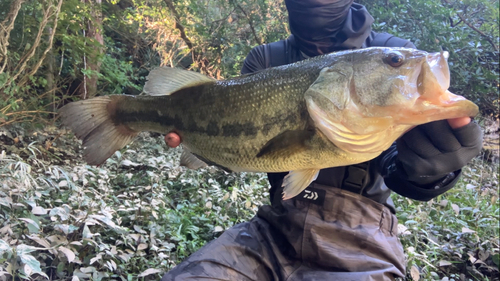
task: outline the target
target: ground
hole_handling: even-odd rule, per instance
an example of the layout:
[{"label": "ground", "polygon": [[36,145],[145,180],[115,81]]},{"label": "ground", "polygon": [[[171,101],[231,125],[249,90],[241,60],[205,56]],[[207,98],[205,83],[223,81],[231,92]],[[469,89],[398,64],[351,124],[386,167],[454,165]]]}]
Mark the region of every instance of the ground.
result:
[{"label": "ground", "polygon": [[[215,168],[191,171],[179,166],[180,149],[167,149],[160,135],[144,134],[99,167],[88,166],[82,161],[80,143],[71,133],[54,126],[46,125],[38,128],[18,126],[0,129],[0,280],[24,279],[49,280],[156,280],[165,272],[207,242],[217,237],[226,229],[253,216],[260,205],[267,203],[268,187],[265,175],[252,173],[228,174]],[[428,202],[418,202],[393,194],[393,198],[398,209],[400,236],[407,255],[409,280],[499,280],[499,245],[498,158],[487,151],[472,161],[464,170],[464,177],[453,190]],[[489,121],[482,124],[487,133],[498,139],[498,127]]]}]

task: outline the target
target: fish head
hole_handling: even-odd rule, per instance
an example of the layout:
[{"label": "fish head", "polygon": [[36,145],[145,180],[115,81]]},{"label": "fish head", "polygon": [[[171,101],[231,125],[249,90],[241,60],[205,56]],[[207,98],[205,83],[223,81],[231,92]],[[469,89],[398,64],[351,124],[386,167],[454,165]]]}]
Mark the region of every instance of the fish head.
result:
[{"label": "fish head", "polygon": [[450,85],[450,73],[447,60],[449,56],[448,52],[444,51],[433,53],[412,49],[400,48],[375,48],[366,52],[362,52],[359,56],[353,55],[353,75],[350,88],[352,101],[359,110],[359,113],[367,117],[382,116],[393,119],[396,124],[407,125],[417,125],[438,120],[469,116],[475,116],[478,112],[478,108],[475,104],[461,96],[451,93],[448,89]]},{"label": "fish head", "polygon": [[475,116],[478,112],[478,108],[474,103],[447,90],[450,85],[450,74],[447,61],[448,52],[430,53],[416,49],[377,47],[338,54],[335,61],[328,67],[324,68],[317,79],[305,93],[309,113],[315,125],[326,137],[340,148],[348,152],[370,154],[378,154],[385,150],[399,137],[414,126],[438,120],[470,116]]}]

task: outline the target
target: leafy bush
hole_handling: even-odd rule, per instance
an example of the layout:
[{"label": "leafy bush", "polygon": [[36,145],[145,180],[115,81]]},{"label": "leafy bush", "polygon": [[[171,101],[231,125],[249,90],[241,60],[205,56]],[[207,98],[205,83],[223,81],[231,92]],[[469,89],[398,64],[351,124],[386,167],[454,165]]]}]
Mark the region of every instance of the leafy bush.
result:
[{"label": "leafy bush", "polygon": [[[154,280],[229,227],[252,218],[261,204],[268,203],[268,184],[265,174],[242,173],[229,174],[213,168],[194,171],[179,167],[180,149],[167,149],[161,137],[143,134],[129,146],[117,153],[101,167],[90,167],[81,160],[81,148],[75,139],[50,126],[34,132],[11,128],[10,132],[0,130],[0,198],[0,281],[13,278],[39,280],[136,280],[142,277],[146,280]],[[453,190],[429,202],[417,202],[392,194],[398,210],[401,238],[408,260],[408,277],[414,280],[474,280],[498,280],[499,229],[498,164],[492,165],[478,158],[464,170],[465,176]]]},{"label": "leafy bush", "polygon": [[110,278],[114,280],[135,280],[143,275],[156,280],[159,272],[164,272],[207,242],[221,234],[224,230],[253,216],[268,194],[265,190],[266,176],[259,174],[227,175],[223,172],[213,168],[196,171],[186,171],[178,166],[179,149],[167,152],[161,138],[144,136],[97,168],[84,165],[74,147],[75,139],[60,138],[53,140],[59,132],[43,130],[34,135],[19,136],[17,142],[6,135],[2,137],[13,145],[1,145],[0,166],[0,280],[8,280],[8,275],[15,278],[42,280],[46,277],[55,280],[71,279],[78,280]]},{"label": "leafy bush", "polygon": [[455,93],[465,96],[478,104],[483,112],[487,114],[498,114],[499,99],[498,95],[499,87],[499,25],[498,0],[439,1],[427,0],[412,1],[402,0],[381,0],[377,1],[361,1],[375,18],[374,30],[386,32],[411,40],[419,49],[431,51],[447,50],[450,54],[449,62],[452,82],[450,90]]}]

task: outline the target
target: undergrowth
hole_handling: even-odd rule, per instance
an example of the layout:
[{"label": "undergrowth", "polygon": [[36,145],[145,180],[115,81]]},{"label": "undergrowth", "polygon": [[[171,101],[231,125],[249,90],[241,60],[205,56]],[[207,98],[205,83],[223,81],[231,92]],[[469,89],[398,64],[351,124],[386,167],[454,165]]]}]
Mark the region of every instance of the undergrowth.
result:
[{"label": "undergrowth", "polygon": [[[160,276],[207,242],[217,237],[225,230],[238,223],[249,220],[261,205],[267,203],[268,193],[266,175],[251,173],[229,174],[214,168],[191,171],[179,166],[180,149],[167,149],[161,136],[143,135],[99,167],[87,166],[81,159],[81,149],[74,138],[48,126],[43,130],[30,133],[20,130],[12,134],[5,130],[0,132],[0,280],[158,280]],[[490,164],[478,158],[465,168],[462,180],[453,190],[429,202],[419,202],[393,195],[398,211],[400,235],[408,260],[408,280],[498,280],[499,244],[498,164]]]}]

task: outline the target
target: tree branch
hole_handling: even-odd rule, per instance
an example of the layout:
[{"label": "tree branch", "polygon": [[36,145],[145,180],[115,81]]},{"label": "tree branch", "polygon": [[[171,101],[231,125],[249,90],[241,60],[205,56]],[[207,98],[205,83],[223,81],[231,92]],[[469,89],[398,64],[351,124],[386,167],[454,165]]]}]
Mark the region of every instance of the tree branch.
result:
[{"label": "tree branch", "polygon": [[[472,25],[472,24],[465,19],[464,15],[457,12],[456,14],[460,19],[463,22],[469,27],[476,32],[486,39],[491,45],[496,52],[500,51],[499,50],[495,43],[491,38],[491,37],[486,34]],[[441,0],[445,3],[449,5],[454,8],[452,4],[447,0]],[[468,5],[466,5],[463,10],[466,11],[468,7]],[[459,23],[455,24],[456,25]]]},{"label": "tree branch", "polygon": [[262,45],[262,41],[261,40],[257,35],[254,27],[253,22],[251,18],[241,6],[239,3],[236,3],[237,8],[241,10],[241,11],[245,16],[248,20],[251,30],[255,39],[258,44],[258,45]]},{"label": "tree branch", "polygon": [[497,53],[499,50],[498,48],[492,39],[487,35],[480,30],[475,27],[463,17],[464,16],[458,13],[457,14],[457,15],[461,20],[463,22],[472,29],[478,33],[486,39],[492,46]]},{"label": "tree branch", "polygon": [[208,63],[206,60],[202,59],[201,55],[195,50],[193,44],[189,38],[187,37],[184,26],[180,23],[180,19],[179,15],[176,10],[172,0],[164,0],[168,8],[172,13],[174,17],[175,23],[175,28],[179,29],[180,35],[181,37],[190,50],[192,54],[192,58],[193,60],[203,72],[208,74],[209,73],[206,66]]},{"label": "tree branch", "polygon": [[10,33],[14,27],[15,20],[17,16],[22,4],[26,0],[15,0],[11,5],[11,9],[4,20],[0,24],[0,61],[3,60],[2,65],[0,68],[0,73],[3,73],[7,63],[7,49],[9,42]]}]

